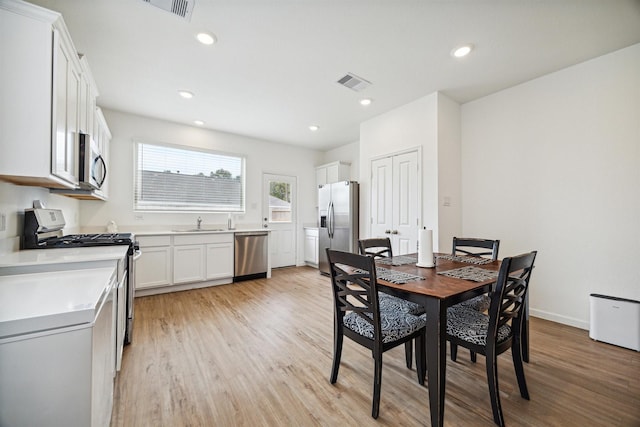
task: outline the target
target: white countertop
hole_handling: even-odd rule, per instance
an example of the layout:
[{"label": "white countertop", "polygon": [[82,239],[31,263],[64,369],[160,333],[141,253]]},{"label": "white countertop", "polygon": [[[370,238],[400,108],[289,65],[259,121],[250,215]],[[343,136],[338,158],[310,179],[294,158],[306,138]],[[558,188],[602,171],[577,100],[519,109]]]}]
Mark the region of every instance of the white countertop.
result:
[{"label": "white countertop", "polygon": [[110,283],[114,268],[100,268],[5,276],[0,276],[0,339],[22,334],[92,323],[99,308],[99,304]]},{"label": "white countertop", "polygon": [[188,234],[192,235],[205,234],[221,234],[230,233],[259,232],[264,231],[268,232],[272,230],[265,228],[256,228],[236,229],[230,230],[218,228],[208,228],[204,227],[200,230],[189,229],[185,227],[184,231],[178,228],[170,230],[150,230],[136,231],[134,232],[135,236],[145,236],[168,235]]},{"label": "white countertop", "polygon": [[75,248],[37,249],[19,251],[6,254],[0,256],[0,268],[17,267],[40,266],[57,264],[78,263],[97,261],[106,261],[122,259],[127,255],[128,245],[115,245],[113,246],[79,247]]}]

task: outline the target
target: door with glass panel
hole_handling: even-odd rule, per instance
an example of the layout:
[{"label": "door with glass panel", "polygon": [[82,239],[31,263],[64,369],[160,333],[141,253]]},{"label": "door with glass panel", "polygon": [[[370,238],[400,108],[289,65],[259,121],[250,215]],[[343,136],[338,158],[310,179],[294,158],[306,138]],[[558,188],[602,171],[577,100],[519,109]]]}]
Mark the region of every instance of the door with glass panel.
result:
[{"label": "door with glass panel", "polygon": [[272,268],[296,265],[296,235],[297,223],[296,200],[296,177],[280,175],[263,174],[263,227],[270,230],[270,251]]}]

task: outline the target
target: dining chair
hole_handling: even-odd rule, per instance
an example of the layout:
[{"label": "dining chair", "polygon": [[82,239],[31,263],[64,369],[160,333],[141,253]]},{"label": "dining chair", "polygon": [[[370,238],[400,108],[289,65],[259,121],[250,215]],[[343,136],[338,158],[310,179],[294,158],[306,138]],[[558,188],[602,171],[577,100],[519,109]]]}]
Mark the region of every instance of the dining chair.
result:
[{"label": "dining chair", "polygon": [[[421,315],[425,313],[424,308],[418,304],[383,292],[379,292],[380,310],[384,311],[391,310],[399,310],[414,315]],[[387,236],[386,238],[377,238],[361,239],[358,243],[360,254],[370,256],[374,258],[393,257],[392,245],[390,240]],[[405,356],[407,368],[411,369],[413,356],[411,341],[405,344]]]},{"label": "dining chair", "polygon": [[[497,356],[510,349],[521,396],[529,401],[529,395],[526,383],[522,355],[521,330],[524,318],[523,309],[537,250],[517,256],[505,258],[501,264],[495,288],[490,294],[490,306],[487,314],[461,306],[448,308],[447,317],[447,339],[451,342],[469,349],[473,352],[485,355],[487,378],[494,421],[498,426],[504,426],[504,420],[500,402],[498,386]],[[452,360],[456,361],[456,356],[452,350]]]},{"label": "dining chair", "polygon": [[[475,238],[463,238],[453,237],[452,255],[461,255],[483,257],[490,256],[492,261],[497,260],[500,240],[495,240]],[[455,306],[460,306],[485,313],[488,309],[490,304],[490,299],[488,294],[483,294],[460,303]],[[477,359],[475,353],[471,350],[470,355],[471,361],[475,363]],[[451,354],[453,355],[457,350],[454,343],[451,343]]]},{"label": "dining chair", "polygon": [[390,239],[387,237],[385,238],[372,238],[359,240],[358,244],[359,246],[360,254],[373,256],[374,258],[387,257],[392,257],[393,255],[391,243]]},{"label": "dining chair", "polygon": [[382,356],[384,352],[407,342],[416,341],[417,374],[419,383],[423,386],[426,367],[425,338],[425,330],[426,320],[425,316],[416,316],[400,311],[380,311],[375,264],[374,257],[327,249],[327,256],[329,261],[334,304],[334,352],[330,382],[334,385],[337,380],[341,357],[344,336],[371,350],[374,358],[374,387],[372,409],[372,418],[378,418],[382,375]]}]

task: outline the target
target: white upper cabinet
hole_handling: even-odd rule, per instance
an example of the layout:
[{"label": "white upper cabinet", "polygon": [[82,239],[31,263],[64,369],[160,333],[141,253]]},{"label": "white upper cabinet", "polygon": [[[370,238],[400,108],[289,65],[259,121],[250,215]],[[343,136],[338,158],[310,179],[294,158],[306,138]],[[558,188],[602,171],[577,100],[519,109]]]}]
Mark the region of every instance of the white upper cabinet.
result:
[{"label": "white upper cabinet", "polygon": [[[53,33],[54,50],[53,63],[53,98],[54,98],[52,115],[55,119],[54,126],[54,134],[52,144],[52,174],[61,178],[72,184],[77,184],[78,150],[79,117],[80,109],[81,76],[82,70],[76,52],[68,39],[62,35],[60,29],[54,28]],[[40,154],[31,153],[31,157]]]},{"label": "white upper cabinet", "polygon": [[316,167],[316,180],[318,186],[330,183],[349,180],[350,178],[350,163],[337,161]]},{"label": "white upper cabinet", "polygon": [[29,3],[12,0],[1,0],[0,5],[0,91],[0,144],[2,151],[0,158],[0,179],[17,184],[69,190],[77,188],[78,180],[79,145],[79,132],[94,135],[97,89],[85,59],[79,57],[60,14]]},{"label": "white upper cabinet", "polygon": [[79,128],[80,132],[91,135],[96,139],[95,129],[96,101],[98,94],[97,86],[90,69],[85,55],[80,54],[79,59],[82,70],[82,77],[80,89],[79,116]]}]

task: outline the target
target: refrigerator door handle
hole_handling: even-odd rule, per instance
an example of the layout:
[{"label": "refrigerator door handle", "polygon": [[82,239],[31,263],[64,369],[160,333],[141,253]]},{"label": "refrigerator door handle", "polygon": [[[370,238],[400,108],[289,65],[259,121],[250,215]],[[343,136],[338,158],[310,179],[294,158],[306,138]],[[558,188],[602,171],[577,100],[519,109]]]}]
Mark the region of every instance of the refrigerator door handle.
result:
[{"label": "refrigerator door handle", "polygon": [[328,219],[329,223],[328,225],[329,237],[332,238],[334,237],[334,206],[332,200],[329,204],[328,211]]}]

